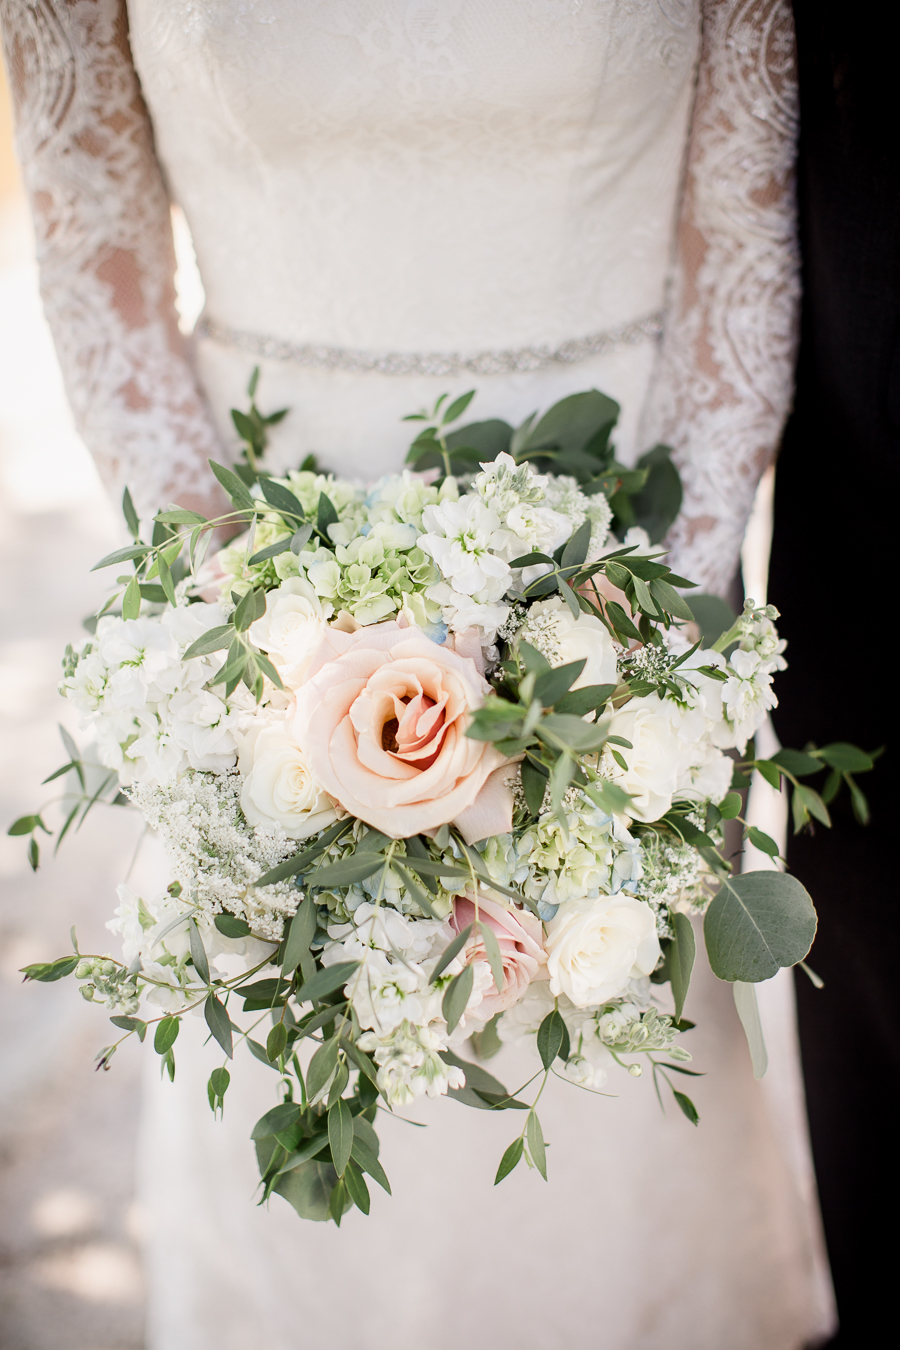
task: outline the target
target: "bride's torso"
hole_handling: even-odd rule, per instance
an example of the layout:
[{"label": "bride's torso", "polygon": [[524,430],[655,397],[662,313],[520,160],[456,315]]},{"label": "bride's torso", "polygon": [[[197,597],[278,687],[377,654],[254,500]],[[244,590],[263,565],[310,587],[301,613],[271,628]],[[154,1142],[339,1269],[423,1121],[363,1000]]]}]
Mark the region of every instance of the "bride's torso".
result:
[{"label": "bride's torso", "polygon": [[[559,345],[633,324],[661,310],[698,52],[697,0],[128,0],[132,48],[170,188],[191,228],[212,325],[295,344],[403,353],[480,352]],[[292,425],[334,462],[342,437],[394,418],[449,383],[446,378],[356,376],[342,381],[338,372],[271,363],[265,391],[306,410]],[[524,416],[535,404],[575,388],[618,381],[633,422],[652,361],[652,341],[624,354],[593,358],[528,377],[500,370],[479,406],[482,415]],[[201,370],[221,425],[239,395],[254,357],[208,341],[201,349]]]}]

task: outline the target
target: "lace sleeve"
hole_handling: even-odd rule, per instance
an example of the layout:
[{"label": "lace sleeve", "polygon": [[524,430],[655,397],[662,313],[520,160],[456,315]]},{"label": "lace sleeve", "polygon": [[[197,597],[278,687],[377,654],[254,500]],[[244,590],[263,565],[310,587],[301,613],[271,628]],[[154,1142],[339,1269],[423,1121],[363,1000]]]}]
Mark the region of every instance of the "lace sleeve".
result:
[{"label": "lace sleeve", "polygon": [[682,512],[670,535],[672,567],[708,589],[723,594],[732,579],[757,482],[776,451],[792,395],[799,290],[793,174],[797,126],[793,20],[789,0],[704,0],[702,53],[689,148],[674,276],[658,368],[645,419],[643,444],[661,441],[673,446],[686,491]]},{"label": "lace sleeve", "polygon": [[201,506],[215,503],[206,459],[217,456],[216,437],[189,362],[186,342],[178,329],[174,301],[174,256],[168,198],[153,148],[152,132],[130,55],[125,0],[0,0],[0,17],[16,112],[17,146],[33,214],[42,297],[77,424],[109,489],[119,493],[127,482],[140,512],[146,513],[173,499]]}]

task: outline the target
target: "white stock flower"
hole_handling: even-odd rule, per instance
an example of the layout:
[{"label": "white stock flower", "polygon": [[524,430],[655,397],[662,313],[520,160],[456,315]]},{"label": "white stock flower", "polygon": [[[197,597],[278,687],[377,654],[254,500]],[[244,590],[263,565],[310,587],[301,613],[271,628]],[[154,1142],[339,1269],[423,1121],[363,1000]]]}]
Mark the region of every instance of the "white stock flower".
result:
[{"label": "white stock flower", "polygon": [[465,1087],[465,1076],[462,1070],[446,1064],[438,1053],[447,1047],[440,1025],[417,1026],[405,1021],[387,1037],[380,1037],[373,1031],[364,1033],[357,1041],[359,1048],[372,1055],[378,1067],[377,1082],[391,1106],[405,1106],[424,1095],[435,1097],[446,1094],[449,1088]]},{"label": "white stock flower", "polygon": [[191,768],[213,772],[222,772],[233,766],[237,747],[235,733],[237,717],[229,713],[227,705],[209,690],[201,689],[195,692],[183,691],[169,699],[165,711],[170,739],[184,753]]},{"label": "white stock flower", "polygon": [[573,689],[596,684],[617,683],[617,655],[613,640],[604,626],[595,616],[582,613],[576,620],[561,597],[555,596],[534,604],[528,612],[527,618],[516,639],[529,641],[554,667],[585,659],[585,668],[573,684]]},{"label": "white stock flower", "polygon": [[605,745],[602,757],[604,769],[614,781],[634,798],[626,809],[628,814],[640,820],[649,822],[660,818],[670,808],[677,784],[681,745],[672,722],[671,710],[653,693],[645,698],[632,699],[614,714],[609,725],[609,735],[615,735],[631,743],[631,748],[614,746],[629,767],[623,771],[612,755],[613,746]]},{"label": "white stock flower", "polygon": [[294,689],[301,683],[312,656],[320,642],[328,619],[334,612],[332,603],[323,604],[312,585],[305,578],[295,577],[287,580],[278,588],[266,594],[266,613],[250,626],[249,639],[270,656],[285,684]]},{"label": "white stock flower", "polygon": [[268,826],[279,825],[287,836],[294,839],[304,839],[323,830],[339,817],[333,801],[313,779],[305,757],[284,722],[280,721],[248,735],[241,746],[237,762],[242,776],[241,809],[250,825]]},{"label": "white stock flower", "polygon": [[433,558],[445,580],[451,585],[453,590],[473,598],[479,603],[492,604],[500,600],[508,588],[512,575],[508,564],[496,554],[507,542],[499,517],[477,496],[472,495],[425,508],[424,523],[428,531],[419,539],[419,547]]},{"label": "white stock flower", "polygon": [[554,995],[564,994],[579,1008],[601,1004],[622,993],[630,979],[650,975],[660,956],[654,912],[646,902],[621,894],[571,901],[561,907],[555,918],[548,923],[546,943],[550,991]]},{"label": "white stock flower", "polygon": [[730,738],[721,730],[714,740],[723,748],[736,747],[742,754],[749,738],[759,729],[769,710],[776,706],[778,701],[772,688],[770,668],[757,652],[736,649],[729,659],[729,677],[722,686],[723,707],[731,732]]}]

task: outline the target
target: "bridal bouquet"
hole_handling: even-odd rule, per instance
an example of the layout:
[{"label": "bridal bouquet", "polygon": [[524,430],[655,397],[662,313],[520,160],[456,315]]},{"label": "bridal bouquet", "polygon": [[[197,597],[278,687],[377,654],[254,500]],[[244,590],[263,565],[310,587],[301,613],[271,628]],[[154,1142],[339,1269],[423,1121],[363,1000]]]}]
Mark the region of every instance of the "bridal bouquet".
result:
[{"label": "bridal bouquet", "polygon": [[[206,1085],[214,1113],[224,1108],[233,1054],[246,1050],[275,1073],[278,1099],[253,1129],[265,1197],[278,1192],[306,1218],[340,1220],[351,1204],[369,1213],[367,1178],[390,1190],[378,1154],[375,1113],[444,1094],[473,1109],[520,1112],[522,1125],[499,1163],[498,1182],[522,1160],[548,1175],[537,1102],[550,1075],[595,1092],[618,1069],[639,1076],[645,1063],[693,1124],[698,1113],[670,1076],[690,1074],[682,1014],[696,948],[691,916],[700,914],[712,970],[732,983],[758,1060],[752,985],[806,956],[816,929],[815,911],[802,885],[778,870],[734,875],[724,849],[725,822],[739,819],[749,769],[792,784],[795,822],[828,821],[827,801],[845,776],[858,804],[864,802],[852,776],[872,760],[847,744],[740,761],[774,699],[772,675],[786,665],[771,606],[720,619],[710,596],[691,609],[682,594],[692,583],[670,572],[655,546],[680,504],[678,477],[660,446],[631,471],[615,463],[610,438],[618,406],[592,391],[569,398],[515,430],[496,420],[454,429],[473,395],[437,405],[411,448],[408,468],[368,486],[303,468],[277,479],[259,468],[267,422],[255,408],[234,417],[248,448],[237,470],[212,465],[235,510],[216,522],[176,506],[159,512],[146,542],[127,493],[124,509],[134,540],[97,567],[130,566],[81,651],[67,650],[62,691],[81,713],[102,772],[67,738],[70,760],[55,776],[78,777],[62,834],[96,801],[132,803],[164,841],[172,881],[161,895],[140,895],[123,883],[110,929],[122,939],[121,957],[74,954],[25,972],[40,981],[74,974],[86,999],[105,1006],[122,1037],[97,1057],[105,1069],[122,1038],[148,1038],[173,1078],[181,1018],[200,1014],[224,1056]],[[534,1046],[534,1074],[511,1091],[483,1066],[502,1044],[524,1038]],[[243,533],[206,562],[211,528],[236,521]],[[37,867],[41,814],[17,821]],[[832,770],[823,795],[799,780],[827,767]],[[744,828],[754,844],[775,858],[779,847],[759,830]]]}]

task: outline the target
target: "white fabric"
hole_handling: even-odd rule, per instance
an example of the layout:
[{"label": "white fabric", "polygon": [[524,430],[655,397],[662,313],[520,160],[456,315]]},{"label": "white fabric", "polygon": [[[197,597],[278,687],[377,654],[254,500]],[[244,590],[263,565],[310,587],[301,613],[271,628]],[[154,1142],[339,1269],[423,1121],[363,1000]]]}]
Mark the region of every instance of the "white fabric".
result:
[{"label": "white fabric", "polygon": [[[595,385],[624,404],[618,451],[628,461],[661,434],[677,446],[688,501],[675,562],[719,589],[731,577],[756,477],[774,449],[787,403],[795,284],[790,171],[795,136],[788,0],[704,0],[642,0],[129,0],[130,50],[123,0],[0,0],[17,110],[19,146],[35,216],[45,304],[80,427],[113,487],[129,481],[143,509],[207,492],[204,459],[234,446],[228,409],[242,405],[250,362],[242,352],[204,340],[192,365],[173,318],[167,191],[189,220],[210,312],[220,323],[287,341],[386,351],[467,351],[564,343],[669,308],[661,358],[651,341],[563,367],[481,378],[472,416],[519,419],[565,394]],[[635,1350],[795,1350],[830,1325],[812,1195],[798,1191],[791,1166],[805,1137],[799,1113],[771,1113],[769,1089],[754,1082],[730,992],[700,968],[689,998],[701,1125],[696,1131],[669,1105],[662,1116],[648,1081],[615,1081],[611,1100],[556,1083],[544,1114],[552,1183],[521,1171],[493,1190],[492,1171],[517,1122],[443,1102],[427,1106],[428,1132],[387,1120],[384,1158],[397,1194],[334,1229],[302,1224],[279,1198],[268,1216],[251,1208],[250,1124],[273,1100],[267,1070],[246,1058],[229,1089],[225,1125],[214,1124],[201,1084],[186,1071],[204,1052],[182,1036],[176,1085],[149,1085],[143,1168],[151,1297],[150,1350],[275,1350],[320,1341],[354,1350],[443,1350],[473,1336],[500,1347]],[[273,440],[272,464],[295,463],[312,449],[335,471],[369,477],[397,467],[409,435],[397,421],[448,388],[444,379],[307,369],[263,361],[262,406],[292,408]],[[790,1007],[775,1011],[787,1050],[769,1072],[797,1083]],[[496,1070],[514,1080],[516,1051]]]}]

